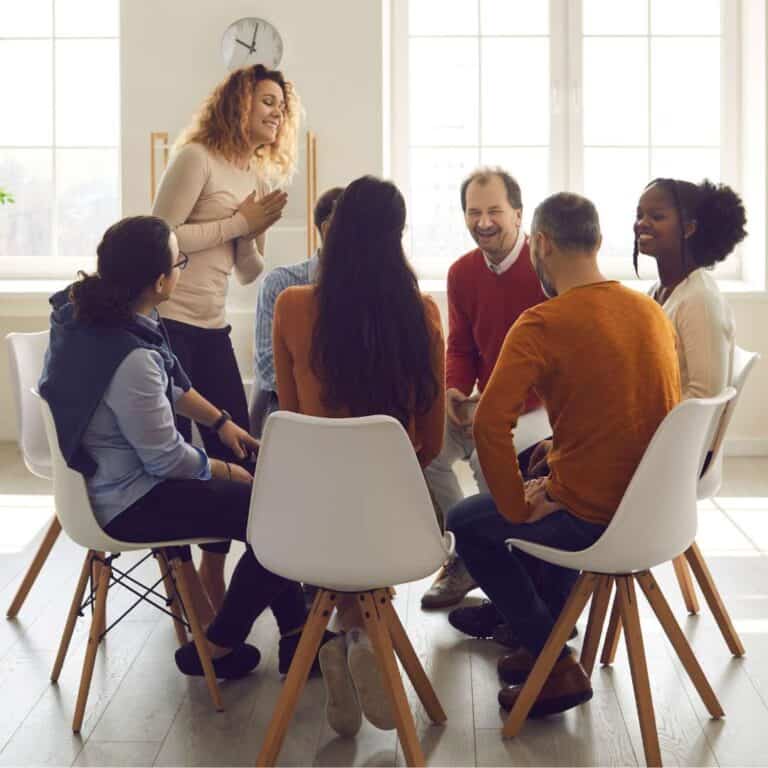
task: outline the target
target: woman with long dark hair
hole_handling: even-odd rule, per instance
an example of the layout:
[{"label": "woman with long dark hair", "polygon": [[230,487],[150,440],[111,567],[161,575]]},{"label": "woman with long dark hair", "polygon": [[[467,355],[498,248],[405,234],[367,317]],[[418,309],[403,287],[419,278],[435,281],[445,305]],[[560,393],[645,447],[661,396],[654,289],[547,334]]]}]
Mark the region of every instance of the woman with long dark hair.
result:
[{"label": "woman with long dark hair", "polygon": [[[152,213],[166,220],[176,233],[181,250],[189,256],[189,263],[172,298],[161,309],[175,352],[197,389],[208,399],[215,401],[234,422],[247,431],[249,423],[246,395],[231,343],[225,309],[229,280],[232,271],[242,285],[253,282],[264,269],[265,232],[280,218],[288,197],[278,188],[290,181],[295,170],[301,108],[295,89],[282,73],[259,64],[231,72],[211,93],[175,144],[174,154],[158,190]],[[200,575],[215,606],[223,599],[225,545],[205,545]],[[205,424],[197,424],[208,455],[231,462],[238,460]],[[178,426],[185,439],[191,440],[191,420],[181,417]]]},{"label": "woman with long dark hair", "polygon": [[[221,411],[196,391],[172,351],[156,307],[171,297],[187,260],[168,225],[159,218],[142,216],[124,219],[108,229],[98,247],[98,267],[95,275],[80,274],[80,281],[52,298],[51,338],[39,390],[51,407],[61,448],[68,465],[84,474],[88,493],[96,520],[109,535],[119,540],[135,542],[211,537],[245,541],[252,476],[238,464],[211,458],[185,440],[175,426],[175,413],[212,427],[221,421]],[[202,624],[210,623],[207,634],[217,677],[239,677],[257,666],[259,650],[244,643],[254,619],[269,605],[280,627],[280,672],[287,672],[306,613],[301,587],[262,568],[249,546],[236,567],[221,608],[215,617],[201,590],[195,600]],[[217,430],[221,442],[241,460],[258,448],[258,443],[244,430],[226,419]],[[193,643],[176,651],[177,666],[186,674],[203,674]],[[188,550],[184,568],[192,568]]]},{"label": "woman with long dark hair", "polygon": [[[320,270],[317,285],[287,288],[276,302],[273,328],[275,365],[280,408],[316,416],[341,417],[386,414],[398,419],[409,434],[421,466],[426,467],[441,450],[444,426],[444,347],[439,312],[433,301],[420,293],[415,276],[403,253],[402,238],[406,215],[404,199],[394,184],[367,175],[350,183],[337,201],[333,218],[320,256]],[[339,614],[345,632],[322,647],[320,661],[328,693],[327,713],[330,725],[340,734],[352,735],[360,728],[361,709],[375,726],[394,729],[394,720],[379,679],[376,664],[356,606],[341,602]]]}]

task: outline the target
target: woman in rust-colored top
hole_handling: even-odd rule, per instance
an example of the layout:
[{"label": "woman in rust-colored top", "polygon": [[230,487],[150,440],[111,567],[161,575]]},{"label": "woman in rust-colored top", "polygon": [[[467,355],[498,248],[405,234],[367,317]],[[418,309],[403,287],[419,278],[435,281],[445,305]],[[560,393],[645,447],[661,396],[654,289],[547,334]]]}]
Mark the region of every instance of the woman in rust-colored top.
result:
[{"label": "woman in rust-colored top", "polygon": [[[402,249],[402,235],[405,222],[405,202],[395,185],[366,175],[350,184],[338,200],[321,256],[317,285],[288,288],[277,299],[273,327],[274,355],[280,409],[318,416],[335,417],[387,414],[399,420],[407,430],[422,468],[427,466],[441,450],[444,425],[444,345],[439,314],[434,301],[420,294],[417,281]],[[352,735],[361,727],[361,709],[374,725],[387,730],[396,726],[378,675],[377,667],[356,606],[339,604],[343,633],[321,648],[320,662],[328,694],[327,712],[330,726],[343,735]]]}]

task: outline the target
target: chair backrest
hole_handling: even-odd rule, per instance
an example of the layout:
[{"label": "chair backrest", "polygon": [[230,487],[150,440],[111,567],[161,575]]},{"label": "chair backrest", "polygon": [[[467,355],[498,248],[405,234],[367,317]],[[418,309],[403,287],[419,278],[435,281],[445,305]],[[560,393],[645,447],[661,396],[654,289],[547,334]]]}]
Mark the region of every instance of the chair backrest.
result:
[{"label": "chair backrest", "polygon": [[357,591],[417,580],[434,572],[446,558],[447,551],[415,451],[402,425],[391,417],[379,415],[356,418],[318,418],[278,410],[267,419],[257,464],[248,525],[248,540],[262,565],[285,577],[340,590]]},{"label": "chair backrest", "polygon": [[727,404],[715,429],[711,448],[712,456],[706,470],[699,479],[698,494],[699,499],[710,498],[718,493],[722,482],[724,447],[724,442],[726,433],[749,375],[760,357],[758,353],[751,352],[736,345],[734,349],[732,385],[736,392],[735,397]]},{"label": "chair backrest", "polygon": [[37,402],[50,450],[52,460],[54,495],[56,512],[63,529],[74,542],[86,548],[101,551],[120,551],[127,548],[107,535],[98,524],[92,511],[83,475],[68,466],[60,450],[54,420],[48,403],[35,393],[33,397]]},{"label": "chair backrest", "polygon": [[19,446],[26,466],[33,474],[46,478],[51,478],[51,457],[38,403],[32,392],[37,385],[42,371],[45,353],[49,342],[49,331],[31,333],[11,333],[6,336],[6,341],[9,357],[13,396],[17,414],[17,424],[19,439]]},{"label": "chair backrest", "polygon": [[632,478],[612,521],[598,541],[591,548],[575,554],[583,558],[585,568],[592,571],[614,573],[642,570],[673,559],[687,549],[695,538],[697,527],[697,481],[711,428],[737,392],[732,386],[716,397],[705,399],[692,399],[682,402],[667,415],[658,428]]}]

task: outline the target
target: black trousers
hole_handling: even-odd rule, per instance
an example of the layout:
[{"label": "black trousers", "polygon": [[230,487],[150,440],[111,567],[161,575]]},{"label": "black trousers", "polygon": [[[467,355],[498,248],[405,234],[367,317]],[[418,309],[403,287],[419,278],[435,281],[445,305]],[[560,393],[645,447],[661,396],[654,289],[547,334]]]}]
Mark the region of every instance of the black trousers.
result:
[{"label": "black trousers", "polygon": [[[221,609],[207,631],[208,638],[217,645],[233,648],[245,641],[253,623],[266,607],[270,607],[282,634],[302,625],[306,617],[304,598],[299,584],[272,573],[260,564],[246,541],[246,535],[251,486],[241,483],[214,479],[207,481],[170,479],[162,482],[108,524],[104,530],[111,536],[127,542],[155,541],[205,537],[235,539],[246,543],[246,550],[236,566]],[[188,560],[190,551],[186,547],[182,557]]]},{"label": "black trousers", "polygon": [[[173,351],[197,391],[214,405],[229,412],[234,422],[247,431],[249,427],[249,416],[246,396],[230,338],[231,325],[221,329],[207,329],[171,320],[164,320]],[[207,456],[229,462],[239,463],[252,473],[255,466],[251,460],[238,460],[229,448],[222,443],[215,432],[208,427],[197,424]],[[176,421],[178,430],[189,443],[192,438],[192,427],[190,419],[177,415]],[[205,551],[224,553],[229,551],[229,543],[202,545]]]}]

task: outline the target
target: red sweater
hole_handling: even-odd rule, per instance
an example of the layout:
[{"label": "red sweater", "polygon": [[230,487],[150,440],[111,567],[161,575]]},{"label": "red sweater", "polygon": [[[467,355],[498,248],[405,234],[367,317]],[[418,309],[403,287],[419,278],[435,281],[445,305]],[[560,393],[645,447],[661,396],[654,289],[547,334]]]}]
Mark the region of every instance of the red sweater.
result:
[{"label": "red sweater", "polygon": [[[526,242],[514,264],[499,276],[490,270],[480,249],[469,252],[456,261],[448,270],[447,291],[449,315],[449,332],[446,365],[446,387],[458,389],[469,397],[476,383],[481,393],[489,379],[508,331],[522,312],[546,299],[530,260],[529,246]],[[539,404],[534,396],[526,404],[526,411]]]}]

